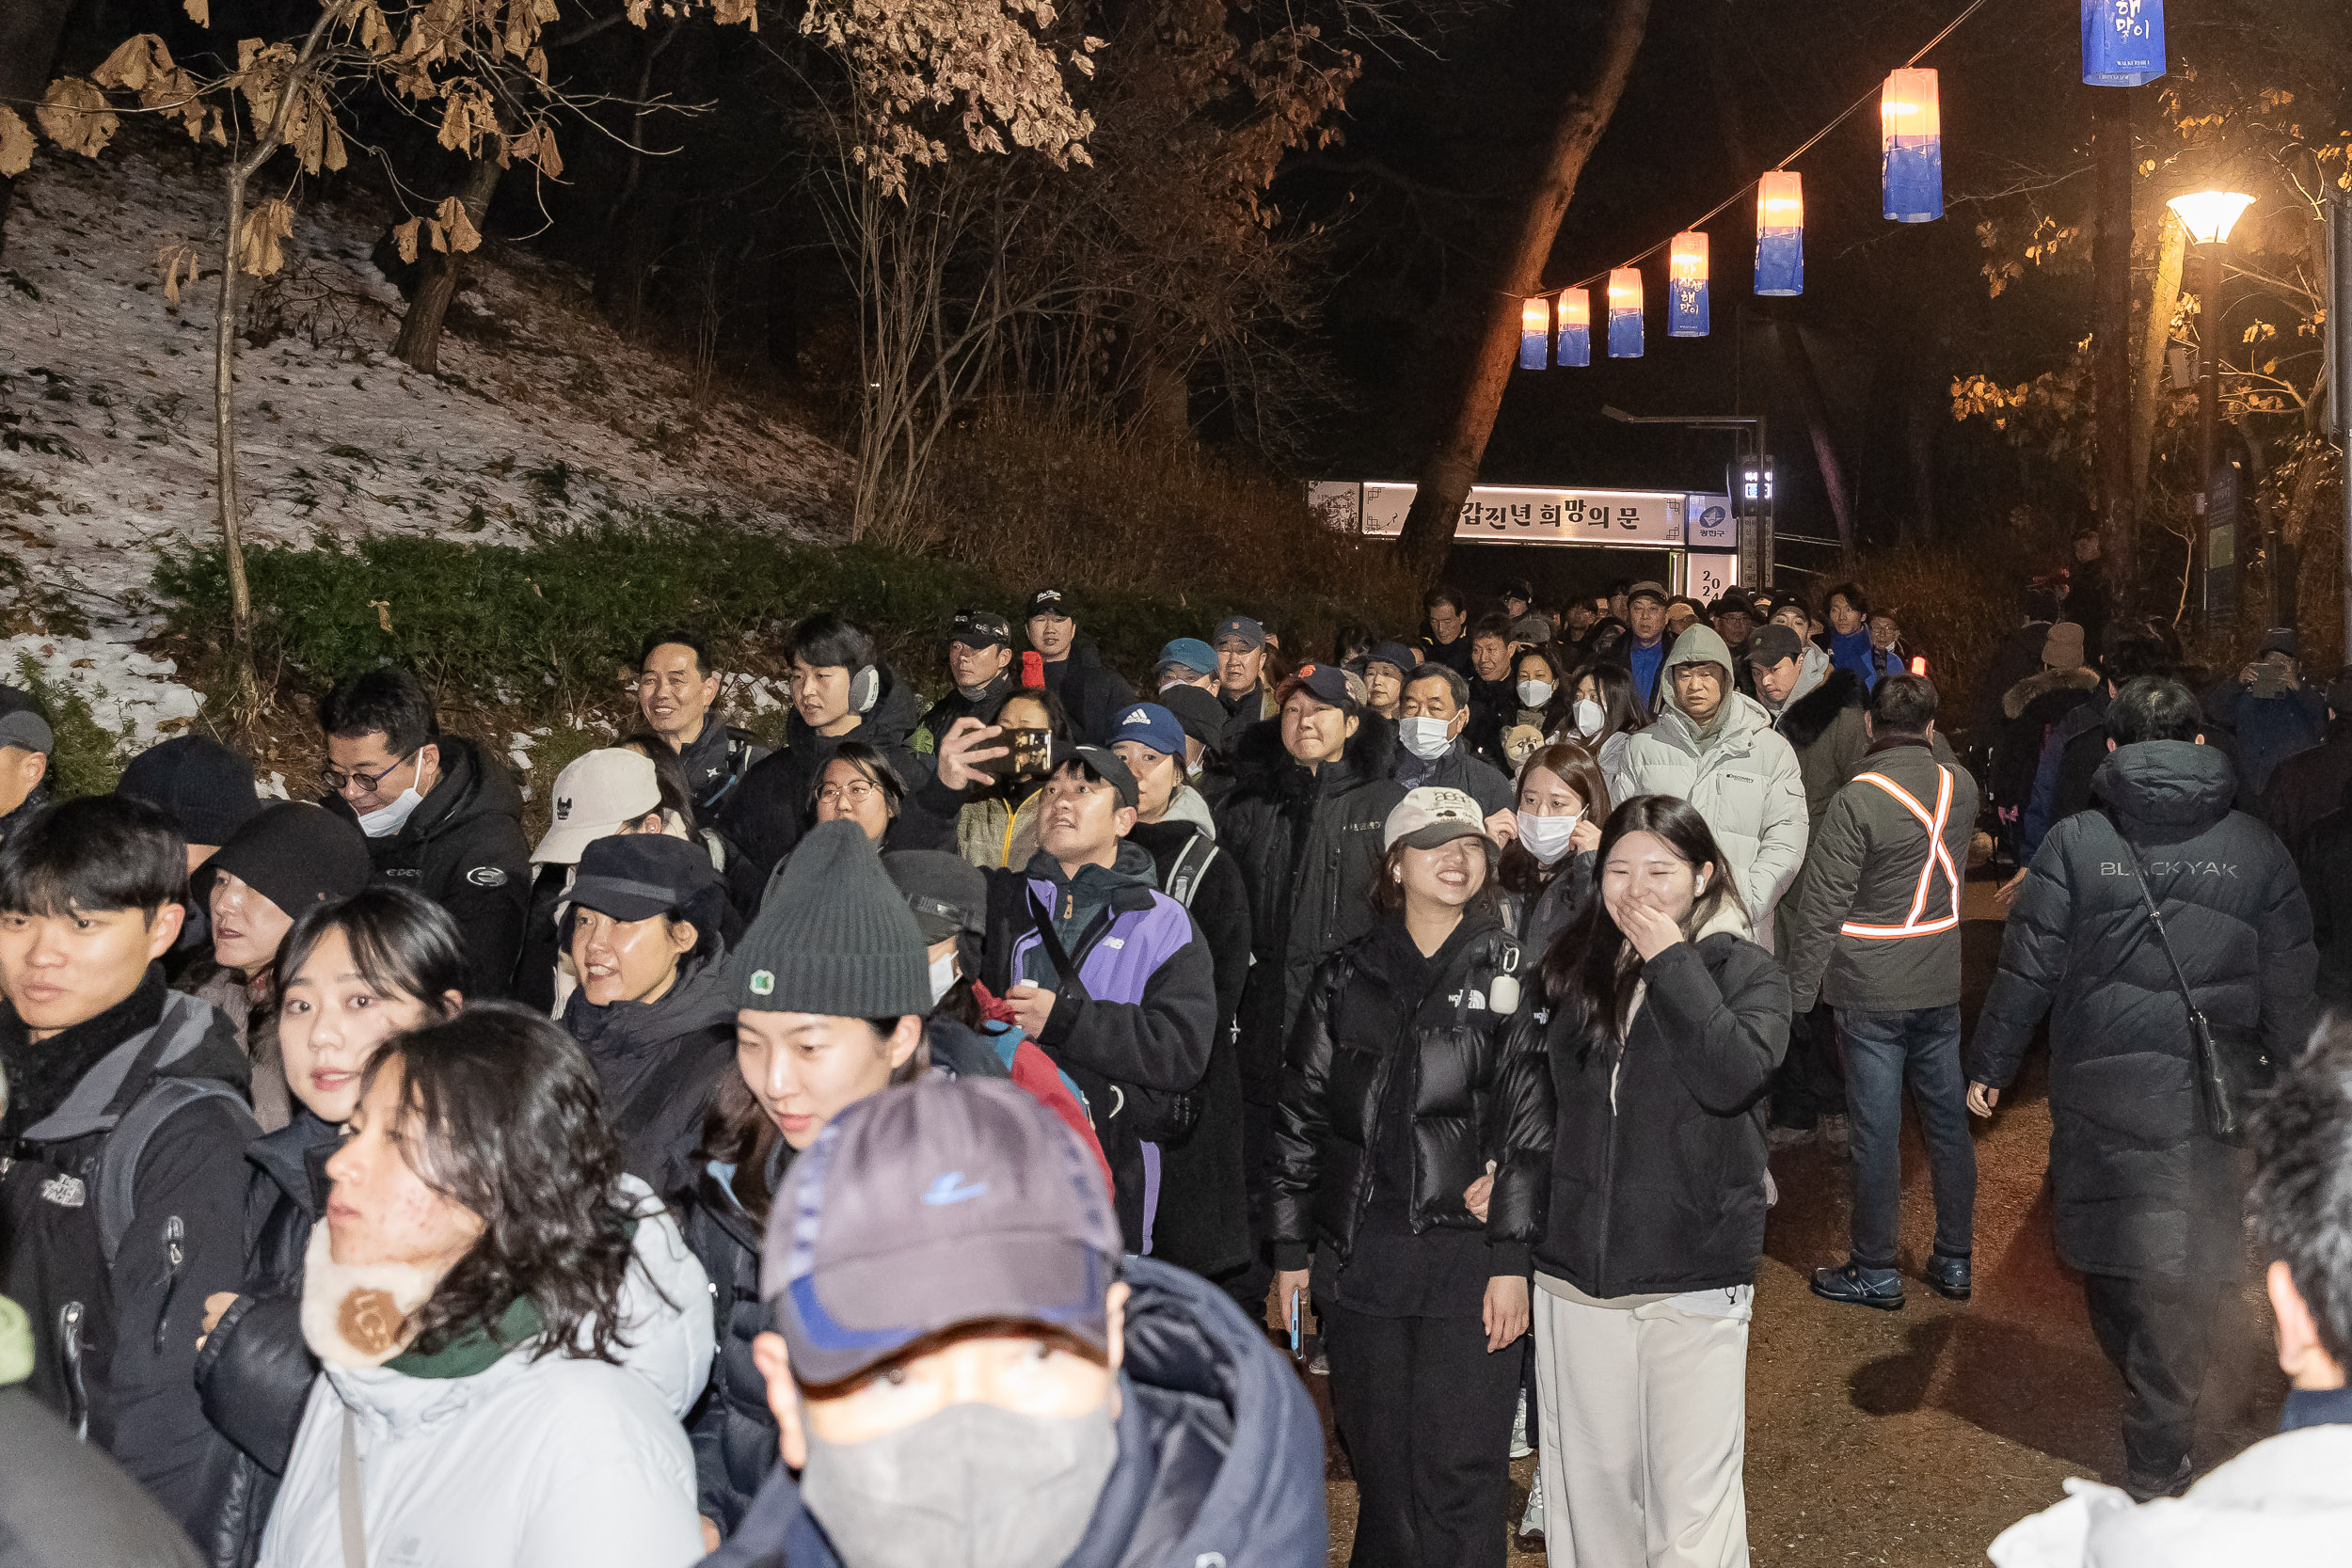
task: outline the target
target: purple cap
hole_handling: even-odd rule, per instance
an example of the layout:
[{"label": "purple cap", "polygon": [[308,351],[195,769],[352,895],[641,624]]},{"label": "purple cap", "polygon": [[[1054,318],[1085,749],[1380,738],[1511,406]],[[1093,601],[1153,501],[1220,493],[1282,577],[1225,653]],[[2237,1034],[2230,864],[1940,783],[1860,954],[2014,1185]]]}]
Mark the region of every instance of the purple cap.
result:
[{"label": "purple cap", "polygon": [[760,1282],[800,1383],[823,1386],[854,1377],[928,1336],[968,1323],[998,1319],[1052,1325],[1107,1352],[1106,1292],[1118,1276],[1121,1235],[1099,1170],[1074,1134],[1038,1101],[1009,1081],[928,1076],[870,1097],[836,1117],[793,1163],[771,1208]]}]

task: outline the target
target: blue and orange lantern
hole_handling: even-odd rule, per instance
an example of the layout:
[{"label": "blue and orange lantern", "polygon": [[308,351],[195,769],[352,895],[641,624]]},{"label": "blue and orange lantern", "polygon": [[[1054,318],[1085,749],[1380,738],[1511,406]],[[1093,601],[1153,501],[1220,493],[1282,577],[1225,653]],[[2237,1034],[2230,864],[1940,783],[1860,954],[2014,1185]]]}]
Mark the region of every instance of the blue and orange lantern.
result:
[{"label": "blue and orange lantern", "polygon": [[1640,357],[1644,352],[1644,285],[1641,273],[1634,267],[1613,268],[1608,281],[1608,351],[1611,357]]},{"label": "blue and orange lantern", "polygon": [[1761,296],[1794,296],[1804,293],[1804,200],[1801,175],[1791,170],[1773,170],[1763,175],[1759,182],[1755,292]]},{"label": "blue and orange lantern", "polygon": [[1887,220],[1910,223],[1935,221],[1945,215],[1938,73],[1932,69],[1906,68],[1892,71],[1883,90],[1883,214]]},{"label": "blue and orange lantern", "polygon": [[1710,329],[1709,291],[1709,240],[1706,232],[1692,230],[1677,234],[1669,246],[1669,336],[1676,338],[1706,337]]},{"label": "blue and orange lantern", "polygon": [[2082,0],[2083,79],[2090,86],[2137,87],[2166,75],[2167,56],[2162,0]]},{"label": "blue and orange lantern", "polygon": [[1547,369],[1550,326],[1549,296],[1530,296],[1523,301],[1521,332],[1518,367],[1526,370]]},{"label": "blue and orange lantern", "polygon": [[1562,292],[1557,301],[1557,335],[1555,350],[1556,364],[1566,368],[1583,368],[1591,365],[1590,290],[1583,288],[1571,288]]}]

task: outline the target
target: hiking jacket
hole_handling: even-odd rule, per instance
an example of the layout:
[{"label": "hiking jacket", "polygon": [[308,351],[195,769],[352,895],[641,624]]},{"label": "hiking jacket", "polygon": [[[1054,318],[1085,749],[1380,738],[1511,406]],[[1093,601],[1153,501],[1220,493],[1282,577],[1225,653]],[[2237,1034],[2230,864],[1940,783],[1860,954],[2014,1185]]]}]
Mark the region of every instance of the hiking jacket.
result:
[{"label": "hiking jacket", "polygon": [[[32,1323],[36,1354],[25,1389],[119,1464],[195,1539],[234,1455],[203,1417],[192,1377],[206,1297],[236,1290],[244,1273],[245,1149],[257,1133],[244,1097],[247,1064],[227,1020],[198,999],[165,990],[160,967],[151,965],[137,992],[115,1008],[45,1041],[41,1050],[104,1049],[56,1108],[24,1130],[0,1173],[0,1291],[21,1305]],[[0,1057],[23,1062],[26,1031],[12,1007],[0,1005]],[[106,1157],[118,1131],[135,1110],[124,1135],[140,1149]],[[107,1229],[121,1227],[109,1250]],[[158,1124],[153,1113],[176,1105]]]},{"label": "hiking jacket", "polygon": [[[1188,1130],[1198,1115],[1197,1094],[1210,1063],[1217,1007],[1213,959],[1187,910],[1157,890],[1153,860],[1139,845],[1121,840],[1114,867],[1084,866],[1073,879],[1043,850],[1022,872],[990,871],[982,981],[999,996],[1024,980],[1056,992],[1056,1001],[1036,1042],[1079,1085],[1114,1179],[1115,1201],[1129,1251],[1149,1254],[1160,1192],[1160,1142]],[[1037,910],[1045,910],[1079,985],[1057,968],[1040,927]]]},{"label": "hiking jacket", "polygon": [[[1540,1037],[1514,1030],[1527,964],[1518,941],[1496,926],[1469,937],[1422,996],[1404,995],[1376,959],[1390,930],[1376,929],[1326,960],[1307,995],[1292,1037],[1279,1114],[1269,1226],[1279,1269],[1304,1268],[1318,1243],[1348,1257],[1374,1191],[1380,1113],[1395,1074],[1403,1072],[1412,1156],[1406,1218],[1415,1236],[1436,1227],[1485,1230],[1494,1275],[1525,1275],[1528,1244],[1542,1231],[1554,1108]],[[1464,1191],[1491,1168],[1495,1180],[1486,1221],[1479,1222],[1464,1203]],[[1402,1038],[1388,1028],[1400,1012],[1413,1021]],[[1384,916],[1384,926],[1402,926],[1402,913]]]},{"label": "hiking jacket", "polygon": [[[697,1174],[693,1186],[678,1199],[684,1235],[709,1280],[711,1323],[717,1351],[707,1386],[687,1419],[696,1478],[697,1513],[716,1525],[723,1538],[734,1535],[755,1494],[778,1463],[778,1427],[767,1402],[767,1382],[753,1359],[752,1342],[771,1326],[759,1290],[765,1221],[746,1211],[734,1194],[735,1166],[710,1161]],[[780,1188],[795,1151],[779,1136],[773,1143],[768,1169],[770,1194]]]},{"label": "hiking jacket", "polygon": [[0,1296],[0,1564],[8,1568],[201,1568],[203,1560],[176,1523],[103,1453],[85,1442],[22,1386],[35,1360],[32,1329],[22,1307]]},{"label": "hiking jacket", "polygon": [[2000,700],[2003,721],[1994,743],[1988,782],[1994,804],[2002,809],[2004,819],[2022,828],[2025,808],[2030,801],[2044,744],[2061,721],[2104,686],[2096,672],[2080,668],[2072,670],[2045,670],[2011,685]]},{"label": "hiking jacket", "polygon": [[1065,660],[1043,663],[1045,684],[1059,699],[1079,743],[1107,745],[1120,711],[1136,703],[1136,693],[1124,679],[1104,663],[1093,642],[1078,639]]},{"label": "hiking jacket", "polygon": [[1571,850],[1556,864],[1539,891],[1532,894],[1499,892],[1504,927],[1518,938],[1526,953],[1526,967],[1539,968],[1553,941],[1583,912],[1597,887],[1597,852]]},{"label": "hiking jacket", "polygon": [[707,827],[730,800],[750,769],[770,754],[770,749],[759,744],[749,731],[728,726],[725,715],[716,708],[707,710],[699,736],[677,752],[699,825]]},{"label": "hiking jacket", "polygon": [[[442,905],[460,929],[472,982],[469,996],[504,996],[520,950],[531,881],[530,845],[521,829],[522,798],[511,772],[472,739],[444,733],[434,738],[440,754],[440,776],[397,833],[367,840],[375,884],[404,888]],[[319,803],[357,825],[357,815],[340,794],[329,794]]]},{"label": "hiking jacket", "polygon": [[696,959],[691,958],[668,993],[651,1003],[617,1002],[601,1007],[589,1003],[583,990],[574,990],[561,1021],[596,1069],[602,1092],[604,1117],[621,1145],[625,1168],[662,1196],[675,1193],[692,1182],[704,1112],[719,1075],[735,1065],[736,992],[728,985],[723,945]]},{"label": "hiking jacket", "polygon": [[841,736],[823,736],[793,711],[787,719],[785,745],[751,768],[721,811],[718,827],[739,853],[730,859],[726,873],[730,891],[740,908],[755,910],[771,876],[798,842],[810,819],[812,790],[842,742],[855,740],[875,747],[898,771],[910,795],[931,777],[929,762],[912,752],[907,743],[920,712],[918,695],[894,670],[878,665],[882,686],[873,706],[857,724]]},{"label": "hiking jacket", "polygon": [[[1084,1537],[1057,1568],[1319,1568],[1329,1553],[1321,1425],[1300,1378],[1283,1355],[1219,1289],[1184,1271],[1151,1259],[1128,1259],[1120,1271],[1132,1292],[1126,1306],[1116,1458]],[[792,1471],[776,1467],[738,1531],[703,1563],[709,1568],[844,1568],[842,1559],[805,1505]]]},{"label": "hiking jacket", "polygon": [[[1251,1255],[1242,1138],[1242,1098],[1236,1020],[1252,957],[1248,889],[1233,856],[1216,843],[1214,827],[1171,816],[1134,828],[1129,840],[1152,855],[1158,889],[1188,908],[1211,958],[1216,1009],[1207,1067],[1196,1092],[1197,1114],[1190,1129],[1161,1142],[1161,1197],[1154,1224],[1153,1256],[1211,1278],[1244,1265]],[[1200,800],[1188,788],[1178,799]]]},{"label": "hiking jacket", "polygon": [[958,719],[987,715],[993,722],[993,715],[1013,689],[1017,664],[1009,664],[975,697],[968,697],[951,684],[946,695],[924,713],[909,741],[917,752],[935,756],[941,744]]},{"label": "hiking jacket", "polygon": [[2152,741],[2119,748],[2097,776],[2106,811],[2084,812],[2055,826],[2035,859],[2008,918],[1999,961],[1966,1053],[1969,1079],[2001,1088],[2010,1085],[2043,1013],[2050,1015],[2051,1174],[2058,1253],[2071,1268],[2135,1278],[2233,1277],[2242,1246],[2237,1153],[2206,1132],[2185,1006],[2131,868],[2135,852],[2198,1005],[2217,1031],[2257,1033],[2276,1062],[2290,1063],[2304,1047],[2315,966],[2310,913],[2293,866],[2273,833],[2230,805],[2237,782],[2226,757],[2193,742]]},{"label": "hiking jacket", "polygon": [[1869,745],[1864,725],[1869,692],[1851,671],[1822,667],[1820,679],[1806,684],[1813,672],[1809,650],[1797,690],[1771,721],[1773,728],[1796,753],[1806,803],[1809,826],[1817,830],[1831,802],[1853,772]]},{"label": "hiking jacket", "polygon": [[2319,744],[2328,733],[2328,711],[2325,695],[2306,682],[2269,698],[2258,698],[2233,675],[2213,688],[2204,700],[2207,716],[2231,730],[2237,739],[2240,772],[2251,795],[2257,797],[2267,787],[2272,769],[2288,755]]},{"label": "hiking jacket", "polygon": [[1811,843],[1786,958],[1794,1010],[1808,1013],[1818,997],[1836,1006],[1877,1014],[1957,1005],[1962,995],[1961,899],[1977,801],[1974,777],[1921,741],[1888,739],[1867,752],[1856,776],[1836,794]]},{"label": "hiking jacket", "polygon": [[1667,948],[1641,966],[1642,1000],[1622,1040],[1587,1053],[1582,1045],[1582,1004],[1537,998],[1518,1026],[1547,1055],[1557,1103],[1546,1227],[1534,1251],[1534,1267],[1596,1298],[1720,1289],[1753,1283],[1761,1258],[1766,1218],[1766,1091],[1786,1050],[1791,1006],[1785,974],[1769,953],[1745,939],[1728,909],[1697,938]]},{"label": "hiking jacket", "polygon": [[1285,1043],[1309,983],[1325,958],[1370,929],[1375,918],[1369,895],[1382,858],[1382,834],[1389,813],[1406,794],[1394,778],[1389,728],[1378,723],[1363,723],[1339,757],[1311,774],[1283,751],[1278,724],[1269,721],[1252,729],[1237,761],[1237,783],[1219,811],[1219,843],[1234,857],[1250,893],[1253,958],[1238,1018],[1244,1100],[1271,1107],[1279,1098]]}]

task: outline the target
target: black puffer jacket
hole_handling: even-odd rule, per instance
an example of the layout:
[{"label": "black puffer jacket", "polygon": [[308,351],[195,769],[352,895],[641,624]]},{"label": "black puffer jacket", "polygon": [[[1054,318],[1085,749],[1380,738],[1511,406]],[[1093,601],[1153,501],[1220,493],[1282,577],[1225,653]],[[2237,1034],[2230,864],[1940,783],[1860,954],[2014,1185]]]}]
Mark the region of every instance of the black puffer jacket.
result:
[{"label": "black puffer jacket", "polygon": [[[1304,1267],[1311,1248],[1327,1243],[1347,1256],[1374,1191],[1378,1115],[1394,1072],[1407,1072],[1412,1164],[1406,1218],[1416,1236],[1434,1227],[1485,1230],[1495,1254],[1494,1273],[1525,1273],[1527,1246],[1542,1230],[1554,1110],[1540,1038],[1511,1028],[1525,997],[1512,994],[1507,1011],[1491,1006],[1498,980],[1518,992],[1523,966],[1520,945],[1486,915],[1486,928],[1467,937],[1424,994],[1400,994],[1379,951],[1399,935],[1403,915],[1389,915],[1383,927],[1351,944],[1323,965],[1305,999],[1291,1040],[1279,1117],[1271,1227],[1279,1268]],[[1462,1198],[1492,1161],[1496,1181],[1483,1227]],[[1409,1014],[1410,1037],[1401,1039],[1391,1025]]]},{"label": "black puffer jacket", "polygon": [[[768,1404],[767,1383],[753,1359],[752,1341],[769,1327],[758,1289],[765,1222],[746,1212],[734,1196],[725,1168],[707,1165],[679,1202],[682,1233],[711,1282],[717,1352],[709,1383],[686,1421],[695,1459],[699,1513],[716,1523],[723,1536],[731,1535],[779,1457],[777,1426]],[[782,1183],[794,1151],[779,1137],[769,1168],[771,1194]]]},{"label": "black puffer jacket", "polygon": [[1235,859],[1249,888],[1254,963],[1245,989],[1238,1023],[1245,1100],[1271,1106],[1280,1095],[1284,1046],[1301,1001],[1317,967],[1332,953],[1370,929],[1375,917],[1368,897],[1382,856],[1382,832],[1388,815],[1406,792],[1393,778],[1390,725],[1368,721],[1348,743],[1341,758],[1311,773],[1290,758],[1281,745],[1278,720],[1252,726],[1237,758],[1237,783],[1219,810],[1219,842]]},{"label": "black puffer jacket", "polygon": [[[521,827],[522,799],[512,773],[473,740],[444,733],[434,739],[439,751],[439,777],[397,833],[367,840],[376,884],[405,888],[442,905],[463,935],[474,996],[503,996],[521,944],[531,880],[530,846]],[[357,816],[342,796],[330,794],[319,803],[357,826]]]},{"label": "black puffer jacket", "polygon": [[1076,641],[1067,659],[1043,665],[1046,686],[1057,695],[1080,743],[1107,744],[1121,711],[1136,702],[1136,694],[1125,679],[1104,663],[1093,642]]},{"label": "black puffer jacket", "polygon": [[731,858],[726,871],[730,893],[740,908],[755,910],[771,874],[797,844],[805,827],[811,790],[843,741],[857,740],[879,750],[898,772],[910,795],[930,778],[930,759],[914,754],[908,743],[921,712],[918,695],[895,671],[880,666],[881,691],[860,723],[840,736],[821,736],[794,712],[787,720],[786,744],[751,768],[721,812],[717,827],[739,853]]},{"label": "black puffer jacket", "polygon": [[1761,1258],[1766,1220],[1766,1089],[1786,1051],[1791,1005],[1786,976],[1773,957],[1740,934],[1745,925],[1732,913],[1694,942],[1678,942],[1644,965],[1645,998],[1624,1040],[1613,1048],[1583,1051],[1580,1003],[1531,1011],[1520,1026],[1547,1048],[1557,1101],[1548,1225],[1534,1254],[1534,1268],[1596,1297],[1719,1289],[1752,1283]]},{"label": "black puffer jacket", "polygon": [[602,1007],[589,1003],[584,990],[574,990],[561,1021],[597,1070],[606,1118],[621,1144],[625,1169],[646,1182],[657,1195],[672,1196],[694,1182],[692,1156],[712,1086],[735,1059],[735,993],[725,982],[723,946],[693,959],[667,994],[653,1003],[617,1002]]},{"label": "black puffer jacket", "polygon": [[2238,784],[2230,761],[2210,748],[2174,740],[2122,746],[2099,771],[2094,785],[2108,808],[2066,818],[2045,837],[2008,919],[2000,961],[1967,1053],[1970,1080],[2004,1088],[2013,1080],[2038,1021],[2050,1012],[2053,1220],[2059,1257],[2080,1271],[2138,1278],[2230,1277],[2241,1249],[2239,1165],[2234,1151],[2206,1135],[2185,1007],[2148,916],[2125,845],[2136,854],[2199,1006],[2218,1031],[2258,1032],[2276,1061],[2291,1061],[2305,1046],[2315,971],[2311,916],[2294,867],[2276,837],[2255,818],[2230,809]]}]

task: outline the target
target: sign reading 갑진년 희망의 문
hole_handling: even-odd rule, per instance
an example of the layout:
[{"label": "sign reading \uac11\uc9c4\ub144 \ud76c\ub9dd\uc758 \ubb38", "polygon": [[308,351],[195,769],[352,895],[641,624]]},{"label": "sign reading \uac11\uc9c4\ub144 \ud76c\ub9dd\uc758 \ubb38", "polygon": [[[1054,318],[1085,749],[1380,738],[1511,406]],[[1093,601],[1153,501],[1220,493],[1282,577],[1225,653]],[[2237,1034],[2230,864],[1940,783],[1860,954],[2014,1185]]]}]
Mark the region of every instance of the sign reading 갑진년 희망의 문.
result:
[{"label": "sign reading \uac11\uc9c4\ub144 \ud76c\ub9dd\uc758 \ubb38", "polygon": [[[1594,490],[1504,486],[1473,487],[1464,504],[1454,535],[1458,539],[1510,543],[1682,546],[1687,498],[1679,493]],[[1361,531],[1369,537],[1399,536],[1417,489],[1416,484],[1366,483],[1361,487]]]}]

